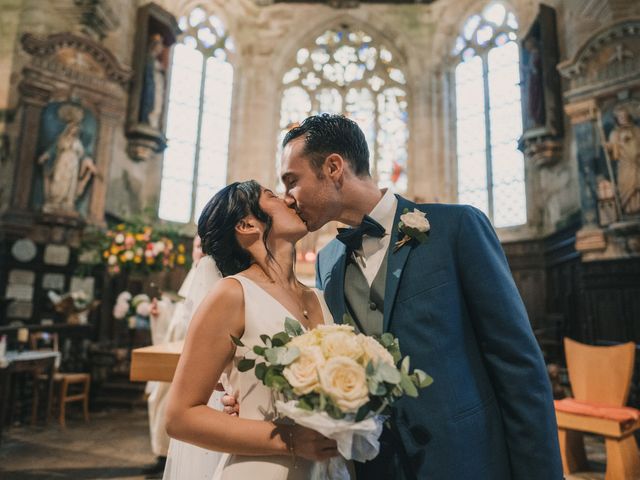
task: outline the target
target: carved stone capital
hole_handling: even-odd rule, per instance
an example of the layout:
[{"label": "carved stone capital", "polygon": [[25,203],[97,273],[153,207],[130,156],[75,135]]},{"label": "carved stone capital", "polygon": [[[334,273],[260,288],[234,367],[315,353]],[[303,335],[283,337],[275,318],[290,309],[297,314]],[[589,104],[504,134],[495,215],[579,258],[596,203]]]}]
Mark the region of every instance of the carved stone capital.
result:
[{"label": "carved stone capital", "polygon": [[525,140],[524,145],[524,149],[525,157],[536,167],[547,167],[558,163],[562,158],[563,145],[561,140],[550,137],[540,137]]},{"label": "carved stone capital", "polygon": [[117,29],[120,24],[120,20],[109,4],[108,0],[74,0],[75,5],[80,9],[81,15],[81,22],[83,26],[83,31],[95,39],[103,39],[109,32]]}]

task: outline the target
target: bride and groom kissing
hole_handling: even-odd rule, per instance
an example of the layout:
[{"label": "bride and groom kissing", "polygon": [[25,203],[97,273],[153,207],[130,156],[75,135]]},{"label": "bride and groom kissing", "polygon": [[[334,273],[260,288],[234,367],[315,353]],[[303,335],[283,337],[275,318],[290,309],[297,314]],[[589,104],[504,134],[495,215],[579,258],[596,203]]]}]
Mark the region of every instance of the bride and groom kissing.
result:
[{"label": "bride and groom kissing", "polygon": [[[284,137],[281,171],[286,191],[283,199],[252,181],[230,184],[215,195],[204,209],[197,226],[204,252],[214,260],[223,277],[208,293],[193,316],[172,387],[167,412],[167,431],[173,437],[223,454],[209,479],[308,479],[311,462],[338,455],[335,442],[307,428],[275,421],[270,391],[251,374],[237,371],[239,354],[229,335],[251,345],[262,335],[280,331],[286,316],[295,318],[307,329],[340,320],[349,313],[360,332],[372,335],[389,332],[399,339],[401,352],[434,378],[434,384],[415,398],[404,397],[394,403],[391,418],[380,439],[380,454],[372,461],[351,465],[352,479],[554,480],[563,478],[551,392],[545,366],[498,239],[486,216],[471,206],[414,203],[387,190],[380,191],[369,173],[369,152],[364,135],[356,123],[340,115],[323,114],[310,117]],[[335,220],[354,227],[344,230],[318,254],[316,269],[317,289],[309,289],[297,280],[294,273],[295,243],[305,234]],[[209,398],[222,374],[237,397],[240,415],[231,415],[206,407]],[[401,216],[421,234],[413,237],[402,230]]]}]

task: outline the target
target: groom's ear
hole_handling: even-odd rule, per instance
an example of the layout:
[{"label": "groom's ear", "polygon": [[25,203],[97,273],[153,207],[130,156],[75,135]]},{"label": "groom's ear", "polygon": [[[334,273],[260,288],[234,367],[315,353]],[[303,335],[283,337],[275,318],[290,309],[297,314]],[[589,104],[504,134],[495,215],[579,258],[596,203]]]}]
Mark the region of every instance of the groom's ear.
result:
[{"label": "groom's ear", "polygon": [[344,158],[340,155],[336,153],[332,153],[325,159],[324,168],[326,177],[327,176],[333,181],[337,183],[341,183],[344,172],[346,165]]}]

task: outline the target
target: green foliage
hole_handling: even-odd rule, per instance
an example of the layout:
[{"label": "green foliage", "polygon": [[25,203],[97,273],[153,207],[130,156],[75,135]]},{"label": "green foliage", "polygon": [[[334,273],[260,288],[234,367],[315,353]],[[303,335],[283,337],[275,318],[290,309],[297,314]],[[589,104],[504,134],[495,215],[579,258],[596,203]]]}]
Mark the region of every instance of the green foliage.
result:
[{"label": "green foliage", "polygon": [[287,336],[290,337],[285,344],[289,341],[291,337],[301,336],[304,332],[302,327],[300,323],[296,320],[286,316],[285,323],[285,332]]}]

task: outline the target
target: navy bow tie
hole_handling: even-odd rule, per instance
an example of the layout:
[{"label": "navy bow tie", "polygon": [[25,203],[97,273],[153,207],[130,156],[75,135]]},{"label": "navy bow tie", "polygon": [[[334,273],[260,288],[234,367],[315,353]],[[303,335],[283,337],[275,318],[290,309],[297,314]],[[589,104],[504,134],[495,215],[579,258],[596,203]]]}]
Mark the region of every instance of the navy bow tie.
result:
[{"label": "navy bow tie", "polygon": [[378,222],[367,215],[365,215],[362,222],[358,227],[352,228],[339,228],[338,231],[337,239],[346,245],[348,250],[355,251],[361,249],[363,236],[366,235],[378,238],[382,238],[385,233],[385,229]]}]

